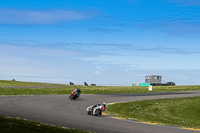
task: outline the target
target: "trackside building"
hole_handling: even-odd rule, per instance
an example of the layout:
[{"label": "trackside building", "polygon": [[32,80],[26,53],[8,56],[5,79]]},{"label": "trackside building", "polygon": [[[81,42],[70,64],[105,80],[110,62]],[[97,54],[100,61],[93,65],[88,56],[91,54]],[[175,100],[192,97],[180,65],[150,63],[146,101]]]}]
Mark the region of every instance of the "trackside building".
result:
[{"label": "trackside building", "polygon": [[154,86],[162,85],[161,81],[162,83],[162,76],[156,75],[148,75],[150,76],[145,76],[145,83],[149,83]]}]

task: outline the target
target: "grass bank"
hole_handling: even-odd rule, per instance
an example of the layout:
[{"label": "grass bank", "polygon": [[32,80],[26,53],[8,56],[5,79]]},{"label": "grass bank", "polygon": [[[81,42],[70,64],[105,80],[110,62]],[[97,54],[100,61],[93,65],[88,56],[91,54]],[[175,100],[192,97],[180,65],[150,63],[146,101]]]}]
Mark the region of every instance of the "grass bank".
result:
[{"label": "grass bank", "polygon": [[[0,95],[40,95],[59,94],[70,94],[72,90],[73,90],[76,88],[80,88],[82,94],[104,94],[123,93],[139,93],[158,92],[167,92],[186,91],[200,91],[200,85],[192,86],[153,86],[153,91],[148,91],[148,87],[135,87],[131,86],[127,87],[123,87],[101,86],[90,86],[72,85],[54,84],[40,83],[28,82],[8,81],[4,81],[0,80],[0,90]],[[36,86],[36,88],[31,88],[32,86]],[[22,88],[22,86],[25,86],[25,88]],[[13,88],[9,88],[12,86],[13,86]]]},{"label": "grass bank", "polygon": [[0,95],[41,95],[60,94],[70,94],[72,90],[73,90],[76,88],[80,88],[82,94],[104,94],[123,93],[142,93],[159,92],[168,92],[187,91],[200,91],[200,86],[169,86],[171,87],[157,86],[153,87],[153,91],[148,91],[148,87],[115,87],[97,86],[76,86],[54,87],[50,87],[52,88],[47,87],[47,89],[44,85],[44,87],[36,88],[28,88],[30,87],[24,88],[0,88]]},{"label": "grass bank", "polygon": [[156,123],[170,125],[182,127],[193,128],[200,129],[200,101],[200,97],[193,97],[191,98],[181,98],[171,99],[153,100],[139,101],[123,103],[118,103],[111,105],[108,106],[106,112],[112,115],[120,117],[134,120],[151,122]]},{"label": "grass bank", "polygon": [[61,84],[56,84],[48,83],[34,82],[28,82],[14,81],[4,80],[0,80],[0,87],[4,87],[17,86],[64,86]]},{"label": "grass bank", "polygon": [[17,119],[11,118],[0,116],[0,131],[3,133],[87,133],[89,132],[72,129],[69,129],[57,127],[43,124],[35,122],[23,120],[21,119]]}]

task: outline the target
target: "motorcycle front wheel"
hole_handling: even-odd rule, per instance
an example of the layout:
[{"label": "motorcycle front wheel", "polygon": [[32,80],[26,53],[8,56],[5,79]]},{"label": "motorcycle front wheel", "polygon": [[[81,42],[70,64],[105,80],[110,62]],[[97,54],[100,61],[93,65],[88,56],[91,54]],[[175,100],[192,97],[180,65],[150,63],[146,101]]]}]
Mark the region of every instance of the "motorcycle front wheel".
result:
[{"label": "motorcycle front wheel", "polygon": [[102,112],[98,109],[96,110],[94,115],[96,116],[101,115],[100,113]]}]

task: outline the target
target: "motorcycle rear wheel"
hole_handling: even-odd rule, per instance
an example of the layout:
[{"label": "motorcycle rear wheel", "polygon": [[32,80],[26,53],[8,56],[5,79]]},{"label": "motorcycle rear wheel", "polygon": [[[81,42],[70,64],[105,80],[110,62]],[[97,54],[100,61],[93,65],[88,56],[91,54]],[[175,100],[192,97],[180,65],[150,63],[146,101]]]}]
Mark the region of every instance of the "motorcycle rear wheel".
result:
[{"label": "motorcycle rear wheel", "polygon": [[96,110],[94,115],[96,116],[100,115],[101,117],[100,113],[102,112],[98,109]]}]

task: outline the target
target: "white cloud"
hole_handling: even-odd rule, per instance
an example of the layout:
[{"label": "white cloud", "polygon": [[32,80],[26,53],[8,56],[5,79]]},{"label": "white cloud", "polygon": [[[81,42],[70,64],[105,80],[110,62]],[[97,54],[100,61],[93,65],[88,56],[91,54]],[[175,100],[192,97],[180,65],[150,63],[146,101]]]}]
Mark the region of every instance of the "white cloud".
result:
[{"label": "white cloud", "polygon": [[66,10],[27,10],[9,9],[1,9],[0,12],[0,24],[51,24],[63,22],[68,21],[72,21],[83,20],[91,17],[95,15],[95,13],[90,11],[84,11]]},{"label": "white cloud", "polygon": [[[171,49],[167,50],[169,54],[162,54],[162,58],[160,57],[144,56],[132,56],[131,53],[138,52],[136,51],[144,53],[146,49],[133,49],[132,52],[129,52],[131,54],[120,56],[122,55],[115,54],[120,48],[122,53],[126,53],[127,49],[124,47],[120,47],[118,48],[114,46],[105,47],[104,44],[101,49],[99,44],[97,47],[90,45],[94,47],[86,49],[84,46],[80,47],[64,47],[61,45],[56,45],[56,47],[51,45],[38,45],[34,46],[16,45],[12,45],[7,43],[4,44],[0,44],[1,49],[0,56],[0,79],[10,79],[14,78],[17,80],[27,81],[56,82],[63,82],[67,83],[72,80],[75,83],[83,83],[84,81],[88,82],[97,83],[118,83],[123,84],[125,83],[130,84],[134,82],[144,82],[144,75],[154,75],[152,74],[164,75],[168,78],[166,81],[174,81],[178,84],[198,84],[198,80],[191,78],[194,77],[198,77],[200,71],[193,69],[198,69],[199,63],[197,61],[199,56],[195,56],[196,52],[194,54],[186,52],[185,54],[178,54],[178,56],[170,53]],[[107,54],[107,52],[110,48],[114,48],[113,54]],[[100,49],[100,54],[93,54]],[[159,49],[155,50],[163,52],[163,48]],[[188,75],[190,77],[185,77],[184,75]],[[175,75],[176,77],[172,77]]]},{"label": "white cloud", "polygon": [[100,75],[103,74],[99,71],[94,71],[93,73],[97,75]]}]

